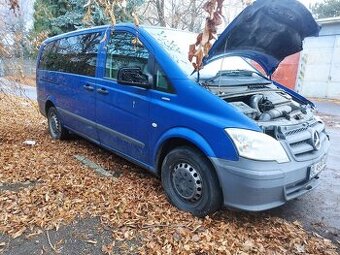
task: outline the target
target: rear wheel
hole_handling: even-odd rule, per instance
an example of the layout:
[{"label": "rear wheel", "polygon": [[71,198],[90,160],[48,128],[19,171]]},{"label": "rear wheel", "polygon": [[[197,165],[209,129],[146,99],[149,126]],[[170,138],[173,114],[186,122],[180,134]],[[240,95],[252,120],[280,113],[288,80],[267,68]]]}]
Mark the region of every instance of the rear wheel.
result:
[{"label": "rear wheel", "polygon": [[171,151],[165,158],[163,162],[161,172],[162,184],[166,194],[171,203],[181,210],[187,211],[196,216],[202,217],[215,212],[221,207],[222,201],[222,194],[216,173],[207,158],[203,154],[196,150],[189,147],[180,147]]},{"label": "rear wheel", "polygon": [[53,139],[58,140],[63,140],[67,138],[69,134],[68,130],[65,128],[64,128],[62,124],[58,113],[55,107],[50,107],[48,110],[48,115],[47,113],[48,121],[48,129],[50,134]]}]

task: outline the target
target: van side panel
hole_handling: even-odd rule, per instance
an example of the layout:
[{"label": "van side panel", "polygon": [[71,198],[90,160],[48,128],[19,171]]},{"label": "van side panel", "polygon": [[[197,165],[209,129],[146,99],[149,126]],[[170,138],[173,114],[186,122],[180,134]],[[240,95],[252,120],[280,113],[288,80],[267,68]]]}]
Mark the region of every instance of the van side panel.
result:
[{"label": "van side panel", "polygon": [[186,105],[181,103],[186,100],[180,95],[167,95],[161,92],[153,91],[153,99],[150,108],[150,118],[156,127],[151,131],[150,144],[152,159],[150,163],[154,164],[157,160],[158,150],[160,149],[163,142],[170,138],[182,138],[196,145],[206,156],[224,158],[231,160],[238,160],[238,155],[232,143],[224,132],[225,124],[223,124],[223,119],[202,111],[187,108]]}]

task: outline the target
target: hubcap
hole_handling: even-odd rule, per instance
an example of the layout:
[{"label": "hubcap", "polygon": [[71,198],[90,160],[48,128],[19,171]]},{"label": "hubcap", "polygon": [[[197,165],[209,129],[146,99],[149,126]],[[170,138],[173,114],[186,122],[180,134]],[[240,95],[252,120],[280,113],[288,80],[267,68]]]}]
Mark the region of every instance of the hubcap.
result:
[{"label": "hubcap", "polygon": [[185,163],[180,163],[175,166],[173,170],[172,181],[173,181],[173,185],[178,194],[184,199],[189,201],[194,202],[198,201],[201,197],[202,193],[202,180],[200,175],[196,170],[196,169],[189,164]]},{"label": "hubcap", "polygon": [[51,133],[54,138],[58,137],[61,131],[61,127],[60,122],[56,114],[54,113],[53,112],[50,116],[49,123]]}]

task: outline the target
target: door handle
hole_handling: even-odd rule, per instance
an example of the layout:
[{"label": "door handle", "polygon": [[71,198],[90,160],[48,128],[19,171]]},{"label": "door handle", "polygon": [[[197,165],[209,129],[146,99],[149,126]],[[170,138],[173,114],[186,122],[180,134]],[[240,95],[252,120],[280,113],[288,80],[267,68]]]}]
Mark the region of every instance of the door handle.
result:
[{"label": "door handle", "polygon": [[83,86],[83,88],[89,91],[94,91],[94,87],[89,85],[90,84],[87,84]]},{"label": "door handle", "polygon": [[108,90],[104,88],[99,88],[101,89],[97,89],[97,92],[101,94],[105,95],[109,94],[109,91]]}]

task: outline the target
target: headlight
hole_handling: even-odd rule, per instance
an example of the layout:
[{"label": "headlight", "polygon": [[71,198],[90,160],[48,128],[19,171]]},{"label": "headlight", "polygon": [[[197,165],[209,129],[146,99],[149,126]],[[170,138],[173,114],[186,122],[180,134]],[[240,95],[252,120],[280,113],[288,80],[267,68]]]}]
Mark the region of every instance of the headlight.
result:
[{"label": "headlight", "polygon": [[276,161],[279,163],[285,163],[290,161],[285,151],[280,142],[269,136],[265,134],[258,132],[243,129],[231,128],[224,129],[233,141],[237,149],[240,156],[250,159],[264,161]]}]

